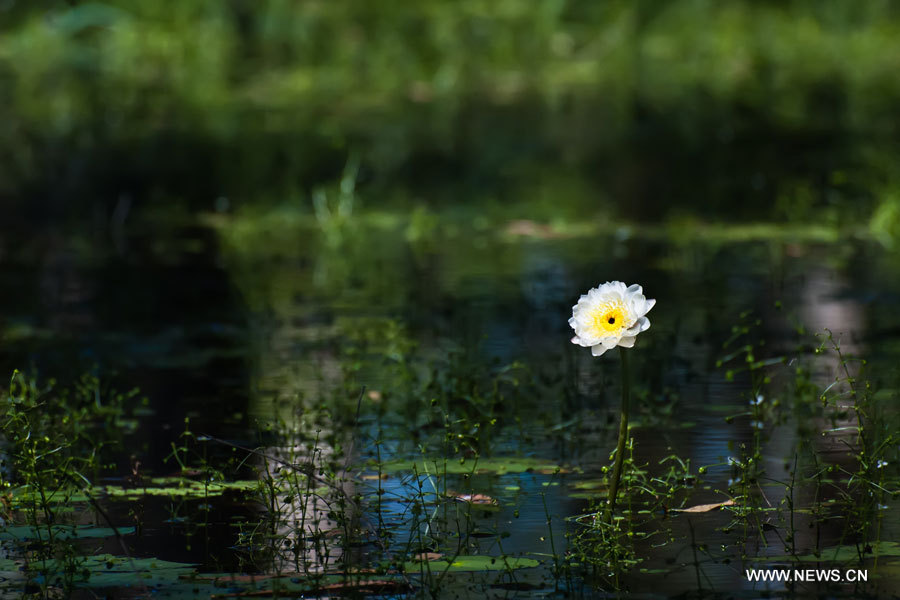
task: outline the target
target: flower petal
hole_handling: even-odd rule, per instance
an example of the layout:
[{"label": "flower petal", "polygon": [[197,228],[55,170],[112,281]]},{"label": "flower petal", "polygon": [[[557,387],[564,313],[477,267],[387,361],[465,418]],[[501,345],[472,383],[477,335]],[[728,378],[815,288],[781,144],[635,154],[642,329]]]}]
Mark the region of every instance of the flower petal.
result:
[{"label": "flower petal", "polygon": [[624,336],[634,336],[643,331],[649,328],[649,320],[645,317],[641,317],[635,321],[632,326],[625,330],[623,333]]},{"label": "flower petal", "polygon": [[593,346],[597,341],[587,340],[577,335],[569,340],[574,344],[584,347],[589,347]]},{"label": "flower petal", "polygon": [[656,302],[656,300],[654,299],[649,299],[645,302],[647,302],[646,309],[645,313],[652,309]]},{"label": "flower petal", "polygon": [[633,347],[635,343],[636,337],[632,336],[623,336],[619,341],[618,345],[627,348]]},{"label": "flower petal", "polygon": [[631,309],[634,316],[637,317],[643,316],[647,311],[647,302],[643,294],[638,296],[633,296],[630,300]]},{"label": "flower petal", "polygon": [[608,338],[603,338],[599,341],[605,349],[609,349],[614,348],[617,344],[617,339],[614,337],[606,337]]},{"label": "flower petal", "polygon": [[642,294],[642,286],[641,286],[637,284],[633,284],[627,288],[626,293],[631,294]]},{"label": "flower petal", "polygon": [[600,356],[606,352],[607,348],[606,348],[601,345],[596,345],[591,347],[591,351],[593,356],[598,357],[596,356]]}]

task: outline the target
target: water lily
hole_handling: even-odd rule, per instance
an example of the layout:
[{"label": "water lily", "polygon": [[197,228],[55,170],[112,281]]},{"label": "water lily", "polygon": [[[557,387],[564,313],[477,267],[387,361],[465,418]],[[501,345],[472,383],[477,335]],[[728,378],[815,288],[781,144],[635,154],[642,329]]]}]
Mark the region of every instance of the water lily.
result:
[{"label": "water lily", "polygon": [[592,356],[600,356],[610,349],[620,347],[622,363],[622,398],[618,437],[608,496],[607,524],[612,524],[618,490],[621,480],[628,435],[630,392],[630,377],[626,349],[634,346],[637,335],[651,327],[646,314],[654,306],[656,301],[645,297],[641,286],[636,284],[628,286],[618,281],[611,281],[592,289],[580,297],[573,309],[573,316],[568,320],[576,335],[570,340],[577,345],[591,348]]},{"label": "water lily", "polygon": [[650,320],[645,316],[655,304],[655,299],[647,299],[644,295],[641,286],[636,284],[628,286],[619,281],[611,281],[591,289],[580,297],[573,309],[573,315],[569,320],[569,324],[576,333],[571,342],[584,347],[590,347],[593,356],[600,356],[608,350],[618,346],[629,348],[634,346],[637,335],[650,327]]}]

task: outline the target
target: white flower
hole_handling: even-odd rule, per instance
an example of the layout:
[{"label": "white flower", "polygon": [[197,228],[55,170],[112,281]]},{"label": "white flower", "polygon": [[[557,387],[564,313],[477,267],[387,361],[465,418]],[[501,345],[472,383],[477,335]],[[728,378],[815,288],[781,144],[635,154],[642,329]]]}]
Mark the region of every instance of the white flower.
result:
[{"label": "white flower", "polygon": [[636,284],[627,287],[623,282],[613,281],[589,290],[587,294],[581,296],[573,309],[573,315],[568,322],[576,334],[570,341],[584,347],[591,347],[593,356],[600,356],[606,351],[617,346],[630,347],[634,345],[636,335],[650,327],[650,323],[645,314],[656,304],[654,299],[646,299],[642,292],[642,287]]}]

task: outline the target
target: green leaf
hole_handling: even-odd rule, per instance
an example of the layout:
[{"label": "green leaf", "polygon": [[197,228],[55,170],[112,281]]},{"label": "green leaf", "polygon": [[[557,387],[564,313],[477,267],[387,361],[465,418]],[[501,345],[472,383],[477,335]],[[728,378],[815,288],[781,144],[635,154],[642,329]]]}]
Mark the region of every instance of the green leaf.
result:
[{"label": "green leaf", "polygon": [[429,570],[435,572],[466,572],[515,570],[525,568],[533,568],[540,565],[539,561],[528,558],[499,557],[474,555],[459,556],[450,562],[445,560],[429,561],[418,561],[404,563],[404,569],[408,572],[418,572],[424,570]]},{"label": "green leaf", "polygon": [[428,459],[412,461],[405,460],[391,461],[381,464],[382,472],[392,473],[401,471],[410,472],[415,470],[420,474],[467,474],[471,473],[501,475],[514,473],[533,472],[550,475],[557,472],[565,473],[570,471],[556,463],[534,458],[494,458],[469,459],[461,461],[457,459]]},{"label": "green leaf", "polygon": [[[19,526],[7,527],[0,531],[0,540],[24,541],[38,541],[45,542],[50,540],[51,534],[54,539],[81,539],[114,537],[117,531],[107,527],[54,525],[49,528],[45,527]],[[117,527],[119,535],[128,535],[135,533],[135,527]]]}]

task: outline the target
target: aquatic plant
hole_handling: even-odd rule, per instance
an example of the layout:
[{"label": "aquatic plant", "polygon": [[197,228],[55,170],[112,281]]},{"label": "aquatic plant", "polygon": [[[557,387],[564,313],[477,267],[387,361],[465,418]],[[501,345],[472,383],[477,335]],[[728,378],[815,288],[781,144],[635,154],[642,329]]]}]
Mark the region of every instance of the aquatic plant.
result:
[{"label": "aquatic plant", "polygon": [[600,356],[608,350],[618,346],[629,348],[633,347],[637,334],[648,329],[651,324],[645,315],[655,304],[655,299],[648,299],[643,295],[641,286],[636,284],[626,287],[624,283],[617,281],[604,283],[600,287],[590,289],[587,294],[582,295],[573,309],[573,315],[568,322],[576,334],[571,341],[578,345],[591,348],[592,356]]},{"label": "aquatic plant", "polygon": [[[107,390],[98,377],[87,373],[68,387],[58,386],[55,381],[39,382],[37,378],[14,370],[7,389],[2,391],[0,406],[0,432],[2,436],[4,459],[9,468],[4,486],[8,494],[6,502],[8,514],[4,515],[5,535],[9,539],[21,539],[17,532],[25,532],[25,537],[41,540],[27,558],[40,571],[45,561],[55,560],[64,590],[72,587],[75,575],[84,559],[76,550],[73,542],[88,535],[65,523],[60,507],[72,502],[76,495],[88,502],[109,526],[108,531],[120,541],[125,529],[117,528],[94,498],[96,492],[92,482],[103,468],[109,456],[108,447],[116,444],[117,427],[125,402],[137,394],[136,389],[126,395]],[[42,578],[42,589],[50,584],[49,578]]]},{"label": "aquatic plant", "polygon": [[[879,399],[895,399],[888,389],[876,393],[877,379],[885,376],[867,368],[867,361],[850,355],[830,329],[811,337],[802,326],[797,326],[798,346],[783,355],[765,357],[767,342],[761,335],[762,320],[743,312],[724,346],[730,352],[716,363],[725,369],[725,379],[742,387],[747,409],[724,418],[729,425],[744,420],[749,427],[750,440],[728,443],[732,453],[722,465],[709,465],[703,469],[726,465],[730,471],[727,492],[732,500],[724,507],[734,516],[721,532],[738,534],[732,545],[744,564],[781,562],[788,565],[809,562],[842,563],[879,568],[879,557],[895,556],[893,548],[883,538],[883,517],[896,490],[897,423],[884,410]],[[772,443],[781,445],[784,475],[774,472],[765,450]],[[783,549],[783,554],[760,556],[760,545]],[[829,533],[827,524],[837,522],[842,525]]]},{"label": "aquatic plant", "polygon": [[591,289],[580,297],[573,309],[573,314],[568,323],[576,332],[571,343],[590,348],[593,356],[601,356],[608,350],[617,346],[621,348],[622,380],[622,398],[619,429],[613,474],[610,484],[608,502],[608,517],[611,522],[620,482],[628,433],[628,425],[630,386],[627,355],[623,349],[634,347],[637,334],[650,328],[650,321],[645,315],[655,305],[656,299],[646,299],[640,285],[635,284],[628,286],[618,280]]}]

